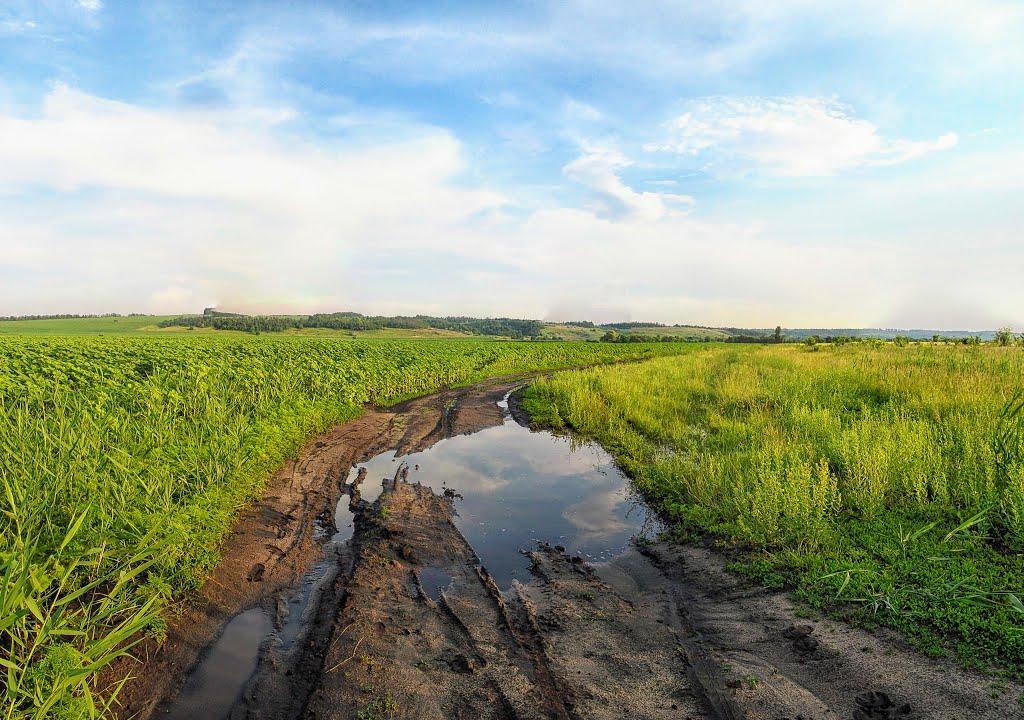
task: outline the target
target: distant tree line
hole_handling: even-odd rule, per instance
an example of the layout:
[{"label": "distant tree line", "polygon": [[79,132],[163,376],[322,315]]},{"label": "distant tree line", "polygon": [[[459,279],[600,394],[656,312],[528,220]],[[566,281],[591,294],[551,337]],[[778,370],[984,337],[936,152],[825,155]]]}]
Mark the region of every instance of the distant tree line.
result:
[{"label": "distant tree line", "polygon": [[299,316],[263,315],[243,315],[223,313],[207,309],[203,315],[187,315],[169,319],[158,323],[162,327],[181,326],[195,328],[212,328],[222,330],[234,330],[253,333],[274,332],[290,329],[315,328],[354,331],[376,330],[385,328],[402,329],[439,329],[478,335],[509,337],[517,339],[538,337],[544,328],[541,321],[506,318],[475,318],[460,316],[438,317],[425,315],[407,316],[367,316],[352,312],[325,313]]},{"label": "distant tree line", "polygon": [[646,328],[652,328],[667,327],[663,323],[651,322],[620,322],[616,323],[603,323],[599,327],[619,331]]},{"label": "distant tree line", "polygon": [[674,335],[662,335],[642,333],[620,333],[612,328],[604,333],[599,339],[600,342],[623,343],[681,342],[708,341],[709,339],[705,337]]},{"label": "distant tree line", "polygon": [[[821,343],[836,345],[865,342],[879,343],[889,341],[896,346],[903,347],[913,343],[936,343],[974,345],[982,345],[983,339],[982,334],[969,334],[957,335],[950,333],[935,333],[929,338],[922,335],[895,334],[890,337],[858,334],[823,334],[800,331],[794,337],[784,334],[781,327],[776,327],[772,333],[753,331],[739,331],[733,328],[731,336],[722,341],[729,343],[748,343],[761,344],[784,343],[802,343],[809,346],[814,346]],[[1001,346],[1024,345],[1024,334],[1016,336],[1009,326],[996,331],[991,341]]]},{"label": "distant tree line", "polygon": [[770,334],[766,332],[752,331],[744,331],[733,328],[729,330],[730,335],[722,340],[725,342],[734,343],[772,344],[777,343],[792,342],[793,340],[785,336],[782,330],[781,326],[777,326],[774,331]]},{"label": "distant tree line", "polygon": [[[0,316],[0,321],[22,321],[45,320],[83,319],[94,318],[125,317],[120,313],[84,314],[78,314],[65,313],[61,314],[46,314],[24,315],[16,315]],[[136,317],[144,315],[143,313],[129,313],[126,317]]]},{"label": "distant tree line", "polygon": [[182,316],[161,321],[158,325],[164,327],[211,328],[222,330],[233,330],[253,333],[281,331],[298,327],[295,318],[284,316],[263,316],[221,315],[196,315]]}]

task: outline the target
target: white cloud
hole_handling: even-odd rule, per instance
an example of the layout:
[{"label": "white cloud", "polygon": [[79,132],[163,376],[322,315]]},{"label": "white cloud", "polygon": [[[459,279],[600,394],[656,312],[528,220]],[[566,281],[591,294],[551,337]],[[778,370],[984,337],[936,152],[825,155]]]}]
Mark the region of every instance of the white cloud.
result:
[{"label": "white cloud", "polygon": [[30,20],[5,19],[0,21],[0,35],[18,35],[27,33],[37,28],[37,22]]},{"label": "white cloud", "polygon": [[619,152],[597,148],[593,148],[565,166],[562,171],[566,177],[587,187],[597,195],[602,202],[600,209],[603,214],[615,216],[624,214],[637,219],[656,220],[668,216],[681,214],[690,209],[694,202],[693,198],[685,195],[655,192],[637,192],[624,183],[618,174],[619,170],[634,164]]},{"label": "white cloud", "polygon": [[564,101],[562,107],[562,114],[564,119],[570,123],[592,123],[604,119],[604,113],[595,107],[587,103],[571,98]]},{"label": "white cloud", "polygon": [[[415,138],[366,146],[340,146],[298,140],[259,120],[246,123],[240,113],[155,111],[91,96],[60,85],[47,96],[40,118],[0,116],[0,246],[26,273],[66,274],[54,292],[65,296],[65,303],[111,301],[117,287],[122,298],[139,297],[136,282],[150,287],[181,286],[180,276],[190,277],[199,294],[213,301],[303,303],[325,295],[355,296],[353,288],[331,282],[332,271],[339,280],[358,249],[388,243],[392,248],[422,246],[479,214],[499,207],[504,201],[497,193],[459,186],[456,180],[463,168],[460,144],[442,130],[421,128]],[[0,293],[5,304],[26,302],[25,289],[10,283]],[[147,309],[168,308],[166,293]],[[26,249],[42,249],[33,263]],[[47,298],[36,291],[36,303]],[[315,289],[303,288],[313,278]]]},{"label": "white cloud", "polygon": [[517,108],[521,106],[522,102],[517,94],[508,90],[503,90],[495,94],[491,95],[486,94],[481,96],[481,100],[486,104],[504,108]]},{"label": "white cloud", "polygon": [[93,12],[97,12],[103,8],[103,4],[102,0],[77,0],[79,6],[88,11]]},{"label": "white cloud", "polygon": [[956,133],[947,133],[933,141],[914,141],[885,138],[873,123],[853,116],[850,108],[831,99],[794,97],[770,98],[737,98],[715,97],[694,102],[690,109],[667,124],[667,140],[646,145],[646,150],[700,156],[712,172],[722,174],[744,173],[755,170],[786,177],[825,176],[859,166],[897,164],[934,151],[952,148],[958,142]]},{"label": "white cloud", "polygon": [[416,194],[422,187],[456,175],[462,167],[458,145],[447,133],[435,129],[410,143],[381,144],[369,152],[358,148],[334,148],[272,133],[276,119],[250,113],[223,113],[155,111],[91,96],[59,84],[46,98],[42,117],[34,120],[0,115],[0,191],[17,191],[31,184],[68,193],[90,188],[128,191],[172,198],[197,198],[251,206],[269,214],[302,211],[345,215],[332,207],[357,204],[376,213],[381,211],[366,196],[385,188],[403,199],[399,212],[428,206],[441,215],[457,217],[497,204],[501,199],[490,193],[451,190],[439,197],[421,198]]},{"label": "white cloud", "polygon": [[[405,130],[400,142],[381,139],[362,145],[295,139],[281,125],[233,112],[153,110],[56,87],[37,117],[0,115],[0,302],[6,313],[126,311],[182,312],[213,304],[258,311],[360,310],[364,311],[505,314],[540,317],[564,307],[575,311],[620,309],[638,319],[733,325],[868,325],[925,287],[957,286],[963,294],[982,298],[986,310],[1024,306],[1024,292],[1014,275],[1024,260],[1018,245],[990,253],[987,265],[965,263],[962,256],[918,251],[881,238],[866,242],[838,242],[832,237],[796,245],[783,232],[766,232],[747,221],[714,221],[683,212],[685,197],[634,190],[619,177],[631,167],[628,157],[591,146],[563,172],[603,201],[601,208],[556,207],[505,212],[504,194],[467,182],[461,143],[443,130],[420,127]],[[986,238],[980,236],[971,251],[984,255]]]}]

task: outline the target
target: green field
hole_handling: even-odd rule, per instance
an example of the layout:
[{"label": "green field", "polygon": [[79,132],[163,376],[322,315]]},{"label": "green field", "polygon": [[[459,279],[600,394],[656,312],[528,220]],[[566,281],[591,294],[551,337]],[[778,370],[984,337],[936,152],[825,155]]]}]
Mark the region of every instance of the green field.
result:
[{"label": "green field", "polygon": [[[661,337],[666,336],[689,340],[725,340],[730,334],[722,330],[707,328],[683,326],[676,327],[668,326],[666,327],[641,327],[623,331],[630,334]],[[608,330],[604,327],[587,327],[557,323],[545,323],[541,336],[542,339],[594,341],[600,339]]]},{"label": "green field", "polygon": [[[0,320],[0,335],[196,335],[219,335],[235,337],[245,334],[239,331],[208,328],[187,328],[180,326],[160,327],[159,323],[176,318],[172,316],[135,315],[31,320]],[[306,328],[262,333],[278,336],[291,336],[374,339],[465,338],[481,339],[482,335],[474,335],[452,330],[429,328],[385,328],[369,330],[341,330],[318,328]],[[584,327],[554,323],[545,323],[538,339],[566,341],[597,341],[607,330],[601,327]],[[722,340],[730,335],[720,330],[695,327],[643,327],[627,331],[631,334],[678,337],[682,339],[703,340]]]},{"label": "green field", "polygon": [[[160,327],[159,323],[175,316],[138,315],[31,320],[0,320],[0,335],[51,335],[58,336],[81,335],[137,335],[147,336],[212,335],[230,337],[240,337],[248,334],[239,331],[204,328],[191,329],[179,326]],[[264,333],[282,337],[314,337],[376,339],[465,338],[481,338],[476,336],[450,331],[427,328],[417,329],[386,329],[362,331],[312,329],[290,330],[274,333]]]},{"label": "green field", "polygon": [[86,716],[98,697],[92,685],[97,672],[143,632],[160,632],[160,610],[169,598],[200,583],[218,558],[218,546],[239,508],[260,492],[264,482],[308,437],[360,412],[363,402],[390,404],[400,399],[493,376],[677,353],[679,345],[619,346],[591,343],[538,343],[477,340],[339,340],[300,336],[90,336],[91,322],[61,321],[86,334],[61,337],[7,337],[0,341],[0,569],[0,643],[5,692],[0,703],[5,718]]},{"label": "green field", "polygon": [[[5,718],[79,716],[101,697],[92,686],[97,672],[142,635],[161,631],[161,609],[172,598],[203,581],[239,508],[260,492],[267,477],[311,435],[358,413],[365,402],[382,404],[487,377],[587,365],[533,384],[526,401],[536,421],[596,438],[612,452],[680,538],[707,534],[737,550],[737,568],[766,584],[788,586],[809,604],[861,623],[896,627],[928,653],[955,651],[964,662],[1024,675],[1024,412],[1013,404],[1024,378],[1024,352],[1015,347],[893,344],[738,346],[675,343],[505,342],[428,329],[362,331],[298,330],[256,336],[232,331],[157,329],[152,317],[15,322],[25,333],[0,339],[0,616]],[[641,357],[649,363],[607,365]],[[55,322],[68,332],[51,336]]]},{"label": "green field", "polygon": [[708,533],[742,551],[738,567],[765,583],[788,586],[813,605],[863,623],[888,625],[904,632],[923,650],[936,654],[954,650],[964,663],[997,667],[1024,676],[1024,416],[1019,393],[1024,379],[1024,351],[1018,348],[873,344],[848,346],[754,346],[693,348],[686,354],[641,364],[565,372],[532,385],[526,401],[537,423],[572,428],[606,445],[680,536]]},{"label": "green field", "polygon": [[158,330],[157,324],[171,316],[136,315],[138,316],[66,318],[62,319],[16,320],[0,320],[0,335],[84,335],[107,334],[139,334]]}]

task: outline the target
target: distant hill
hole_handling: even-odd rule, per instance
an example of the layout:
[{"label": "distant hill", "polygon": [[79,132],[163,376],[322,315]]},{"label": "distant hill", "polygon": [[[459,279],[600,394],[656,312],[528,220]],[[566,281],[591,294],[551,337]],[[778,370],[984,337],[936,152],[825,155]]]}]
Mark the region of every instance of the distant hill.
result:
[{"label": "distant hill", "polygon": [[310,315],[275,315],[257,316],[222,313],[212,308],[207,308],[202,315],[188,315],[167,319],[160,323],[160,327],[186,327],[249,332],[278,332],[290,330],[317,329],[352,331],[370,331],[388,329],[417,330],[430,329],[452,331],[469,335],[481,335],[519,339],[540,337],[544,325],[537,320],[506,318],[477,318],[462,316],[439,317],[426,315],[406,316],[368,316],[351,312],[321,313]]},{"label": "distant hill", "polygon": [[[959,338],[975,336],[979,337],[983,340],[992,340],[995,336],[995,330],[974,331],[962,330],[903,329],[885,328],[783,328],[783,334],[786,338],[801,340],[811,336],[826,337],[836,337],[841,336],[865,339],[879,339],[890,340],[899,336],[906,337],[916,340],[929,340],[936,336],[943,338]],[[742,330],[730,329],[734,334],[741,333],[764,335],[771,335],[774,331],[774,329],[752,329]]]},{"label": "distant hill", "polygon": [[574,322],[570,323],[545,323],[541,338],[556,340],[598,340],[610,330],[625,334],[662,338],[667,336],[681,340],[701,341],[726,340],[731,334],[719,329],[684,325],[669,326],[653,323],[619,323],[596,325],[592,323]]},{"label": "distant hill", "polygon": [[[264,333],[341,334],[354,337],[492,337],[498,339],[517,339],[577,341],[597,341],[615,336],[619,339],[673,341],[763,342],[774,334],[774,328],[715,327],[635,321],[599,324],[589,321],[550,322],[515,318],[477,318],[466,316],[369,316],[350,311],[307,315],[248,315],[205,308],[202,314],[171,316],[105,314],[101,315],[62,314],[0,317],[0,334],[121,334],[178,333],[187,331]],[[782,328],[783,339],[800,342],[810,336],[889,340],[899,336],[917,340],[975,337],[985,341],[994,339],[996,331],[871,328]]]}]

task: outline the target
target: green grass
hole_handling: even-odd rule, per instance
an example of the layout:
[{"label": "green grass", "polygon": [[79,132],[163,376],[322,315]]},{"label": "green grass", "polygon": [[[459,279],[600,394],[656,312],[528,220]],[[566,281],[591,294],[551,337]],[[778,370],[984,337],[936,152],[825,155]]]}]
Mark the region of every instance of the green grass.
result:
[{"label": "green grass", "polygon": [[[175,316],[145,316],[71,318],[31,320],[0,320],[0,335],[22,335],[31,336],[42,335],[59,336],[82,335],[102,335],[205,336],[240,337],[248,334],[239,331],[217,330],[210,328],[191,329],[175,326],[164,328],[157,326],[162,321],[170,319]],[[473,338],[479,340],[483,338],[452,331],[430,329],[387,329],[368,331],[350,331],[312,328],[274,333],[265,333],[278,337],[320,337],[342,339],[447,339]]]},{"label": "green grass", "polygon": [[963,662],[1024,675],[1024,440],[1023,415],[1000,417],[1024,381],[1024,353],[1018,348],[869,344],[847,346],[698,347],[683,355],[636,365],[565,372],[531,386],[526,402],[536,421],[559,427],[569,426],[604,443],[679,533],[707,532],[743,550],[739,568],[766,583],[789,587],[809,603],[861,623],[898,628],[925,651],[936,654],[955,650]]},{"label": "green grass", "polygon": [[[169,336],[213,336],[236,338],[250,335],[240,331],[205,328],[188,328],[180,326],[159,327],[159,322],[171,319],[176,316],[146,316],[68,318],[32,320],[0,320],[0,335],[52,336],[94,335]],[[431,328],[386,328],[377,330],[355,331],[320,328],[306,328],[298,330],[292,329],[279,332],[262,333],[275,337],[284,337],[380,340],[413,339],[431,339],[454,340],[458,339],[491,340],[504,339]],[[566,337],[562,340],[574,340],[587,338]]]},{"label": "green grass", "polygon": [[[694,340],[722,340],[730,336],[723,330],[695,327],[643,327],[627,330],[622,332],[634,335],[648,335],[660,337],[664,335]],[[592,340],[598,340],[608,329],[597,327],[590,328],[556,323],[546,323],[541,336],[544,339],[571,340],[587,341]]]},{"label": "green grass", "polygon": [[[102,317],[30,320],[0,320],[0,335],[170,335],[239,337],[247,333],[209,328],[159,327],[159,323],[177,316],[147,316]],[[343,339],[498,339],[446,330],[427,328],[402,329],[395,328],[361,331],[338,330],[321,328],[306,329],[264,333],[276,337],[321,337]],[[679,337],[700,340],[720,340],[729,336],[724,331],[693,327],[666,327],[662,328],[638,328],[627,332],[631,334]],[[588,328],[550,323],[545,325],[540,340],[589,341],[599,339],[606,331],[602,328]]]},{"label": "green grass", "polygon": [[158,330],[157,323],[171,316],[150,316],[98,317],[29,320],[0,320],[0,335],[83,335],[106,334],[139,334]]},{"label": "green grass", "polygon": [[390,695],[383,695],[372,700],[363,707],[357,711],[357,720],[391,720],[398,717],[398,707]]},{"label": "green grass", "polygon": [[[328,339],[302,336],[119,336],[7,337],[0,343],[0,692],[0,712],[4,718],[83,717],[102,715],[111,695],[95,688],[97,673],[145,633],[161,633],[160,611],[169,599],[201,583],[218,559],[218,548],[239,509],[260,493],[268,476],[311,435],[358,413],[365,402],[382,404],[491,376],[663,355],[680,350],[674,345],[629,346],[454,340],[413,341]],[[98,323],[59,321],[95,329]]]}]

